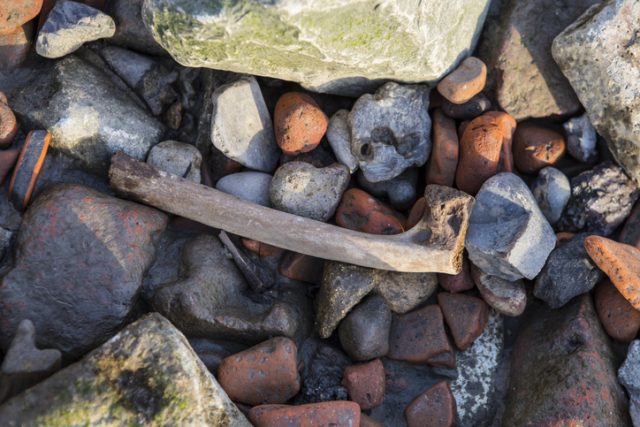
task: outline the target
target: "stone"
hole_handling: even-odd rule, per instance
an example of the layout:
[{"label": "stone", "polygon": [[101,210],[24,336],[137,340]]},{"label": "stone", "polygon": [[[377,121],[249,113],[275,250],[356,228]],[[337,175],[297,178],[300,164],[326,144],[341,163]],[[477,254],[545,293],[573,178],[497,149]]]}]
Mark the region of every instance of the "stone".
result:
[{"label": "stone", "polygon": [[519,121],[529,117],[546,117],[552,115],[570,115],[580,110],[580,103],[570,85],[551,55],[551,47],[554,38],[598,0],[580,0],[569,2],[558,8],[557,2],[550,0],[516,0],[505,4],[500,10],[500,17],[495,24],[486,26],[479,48],[479,55],[486,63],[493,81],[488,84],[501,108]]},{"label": "stone", "polygon": [[330,119],[326,133],[326,137],[337,160],[341,163],[349,168],[350,173],[354,173],[358,168],[358,161],[351,151],[351,136],[348,121],[349,110],[341,109],[336,112]]},{"label": "stone", "polygon": [[377,182],[369,182],[361,171],[356,174],[357,180],[363,190],[376,197],[386,198],[394,209],[405,210],[411,207],[417,199],[417,190],[418,170],[414,168],[406,170],[400,175],[390,180]]},{"label": "stone", "polygon": [[295,155],[312,151],[319,145],[327,130],[329,119],[311,96],[300,92],[287,92],[280,97],[276,104],[274,114],[274,125],[276,141],[281,150],[287,155]]},{"label": "stone", "polygon": [[432,427],[451,427],[455,425],[456,411],[455,400],[451,392],[449,385],[446,381],[442,381],[431,387],[414,399],[404,412],[408,427],[421,427],[426,425]]},{"label": "stone", "polygon": [[16,118],[12,110],[8,105],[6,97],[3,92],[0,92],[0,146],[8,146],[12,141],[17,132],[18,128]]},{"label": "stone", "polygon": [[553,309],[561,307],[578,295],[589,292],[602,278],[602,273],[591,260],[585,249],[585,239],[589,236],[585,233],[581,233],[559,244],[551,253],[543,269],[536,279],[533,292],[536,297],[544,301]]},{"label": "stone", "polygon": [[463,104],[455,104],[446,100],[443,101],[441,108],[443,113],[448,117],[459,120],[471,120],[490,110],[492,107],[492,101],[483,93],[479,93]]},{"label": "stone", "polygon": [[375,420],[367,415],[363,413],[361,413],[360,422],[360,427],[384,427],[383,425],[379,423]]},{"label": "stone", "polygon": [[513,141],[513,153],[515,165],[520,172],[527,173],[534,173],[545,167],[554,165],[561,159],[565,152],[566,148],[565,140],[562,135],[554,131],[528,122],[519,123],[515,131]]},{"label": "stone", "polygon": [[385,386],[385,372],[384,367],[380,359],[376,359],[370,362],[362,364],[348,366],[344,372],[343,384],[348,391],[350,399],[359,405],[362,410],[369,410],[381,404],[384,398]]},{"label": "stone", "polygon": [[[242,73],[262,75],[300,83],[313,91],[356,96],[373,89],[383,80],[411,82],[436,81],[453,69],[459,60],[472,52],[489,5],[488,0],[475,0],[471,2],[406,4],[395,1],[379,6],[373,0],[360,3],[340,2],[329,5],[318,0],[299,5],[281,1],[257,5],[250,3],[233,6],[216,7],[212,4],[187,1],[148,0],[144,3],[142,13],[145,24],[160,44],[181,64],[191,67],[205,67]],[[235,28],[233,32],[225,32],[231,25]],[[415,16],[416,20],[407,20],[406,16]]]},{"label": "stone", "polygon": [[438,92],[447,100],[455,104],[464,104],[483,90],[486,82],[487,72],[487,66],[478,58],[471,56],[463,60],[456,69],[445,77],[438,83],[437,88]]},{"label": "stone", "polygon": [[65,0],[55,4],[38,34],[36,42],[36,52],[40,55],[47,58],[59,58],[69,54],[80,48],[84,43],[113,36],[116,30],[115,22],[110,16],[90,6],[70,0]]},{"label": "stone", "polygon": [[531,190],[543,214],[550,224],[554,224],[560,220],[563,211],[571,196],[571,185],[569,180],[566,175],[554,167],[549,166],[541,169],[531,187]]},{"label": "stone", "polygon": [[270,207],[269,189],[271,184],[272,176],[262,172],[247,171],[228,174],[216,182],[216,189],[262,206]]},{"label": "stone", "polygon": [[592,7],[554,39],[552,50],[553,57],[577,94],[591,122],[599,134],[607,141],[609,149],[617,161],[636,182],[640,182],[640,147],[638,110],[640,102],[636,96],[640,79],[640,71],[637,66],[638,45],[635,41],[636,27],[635,23],[640,17],[640,4],[632,0],[610,1]]},{"label": "stone", "polygon": [[351,138],[351,152],[358,160],[359,166],[367,180],[371,182],[385,181],[396,177],[409,167],[425,165],[431,150],[431,121],[428,114],[429,100],[429,87],[422,85],[401,85],[391,82],[382,86],[373,94],[365,94],[356,101],[348,116]]},{"label": "stone", "polygon": [[166,55],[166,51],[157,43],[149,30],[145,25],[141,25],[142,20],[141,11],[144,0],[111,0],[106,3],[106,12],[113,18],[116,23],[116,31],[114,36],[110,38],[109,42],[141,52],[156,55]]},{"label": "stone", "polygon": [[567,121],[563,125],[566,137],[567,150],[571,156],[581,162],[590,164],[595,162],[598,157],[597,144],[597,136],[596,131],[589,119],[590,118],[585,112],[583,115],[575,117]]},{"label": "stone", "polygon": [[440,292],[437,297],[440,308],[453,337],[456,345],[460,350],[464,350],[470,347],[474,340],[481,335],[487,323],[489,310],[485,302],[481,299],[463,294],[454,294],[446,292]]},{"label": "stone", "polygon": [[603,280],[595,286],[594,298],[594,302],[597,313],[601,323],[607,334],[614,339],[621,342],[630,342],[637,336],[640,329],[640,312],[632,306],[609,280]]},{"label": "stone", "polygon": [[406,222],[406,229],[408,230],[412,228],[419,223],[420,220],[423,219],[426,208],[427,203],[425,196],[418,198],[410,210]]},{"label": "stone", "polygon": [[433,294],[437,287],[438,283],[436,274],[432,273],[407,273],[391,271],[375,270],[371,270],[376,277],[376,283],[375,292],[381,296],[393,312],[401,314],[412,310],[422,304]]},{"label": "stone", "polygon": [[554,310],[541,303],[536,303],[523,322],[516,340],[511,361],[510,384],[503,421],[504,425],[538,425],[542,424],[559,425],[599,425],[604,419],[608,425],[622,426],[627,424],[627,403],[622,390],[615,377],[614,358],[609,342],[599,323],[589,295],[582,295],[560,309]]},{"label": "stone", "polygon": [[204,338],[189,338],[189,343],[200,359],[211,373],[217,372],[218,367],[225,358],[246,348],[246,345],[237,342],[218,340],[211,340]]},{"label": "stone", "polygon": [[618,378],[620,382],[626,389],[630,396],[630,414],[634,427],[640,423],[640,373],[638,367],[640,364],[640,340],[636,340],[631,343],[625,360],[618,372]]},{"label": "stone", "polygon": [[455,121],[444,115],[440,109],[436,109],[432,114],[433,134],[433,147],[426,170],[426,183],[442,185],[453,187],[458,163],[459,143]]},{"label": "stone", "polygon": [[20,151],[17,149],[8,149],[0,151],[0,185],[4,184],[6,178],[13,168],[17,161]]},{"label": "stone", "polygon": [[504,315],[513,317],[520,316],[525,310],[527,303],[527,296],[524,282],[521,280],[513,281],[509,281],[493,276],[484,273],[475,266],[471,266],[473,279],[478,288],[483,299],[487,304],[498,312]]},{"label": "stone", "polygon": [[10,71],[18,68],[25,62],[31,50],[34,29],[33,20],[22,26],[19,26],[4,34],[0,34],[0,47],[2,47],[3,53],[0,57],[0,71]]},{"label": "stone", "polygon": [[168,321],[156,313],[152,313],[133,323],[81,360],[56,373],[45,381],[0,406],[0,418],[11,421],[17,425],[128,425],[137,423],[190,426],[210,425],[247,427],[251,425],[228,397],[191,348],[186,338]]},{"label": "stone", "polygon": [[267,173],[273,172],[277,165],[280,154],[276,143],[272,121],[261,91],[255,77],[245,77],[235,82],[217,87],[212,96],[213,109],[211,119],[211,140],[214,147],[221,151],[224,155],[248,168]]},{"label": "stone", "polygon": [[243,238],[242,243],[245,248],[260,257],[273,257],[278,258],[284,253],[284,249],[280,248],[260,242],[255,240]]},{"label": "stone", "polygon": [[375,295],[370,295],[352,309],[340,323],[338,330],[339,339],[343,349],[353,361],[365,361],[385,356],[389,349],[389,335],[392,319],[391,311],[382,297]]},{"label": "stone", "polygon": [[388,235],[401,233],[406,230],[406,219],[400,214],[364,191],[356,188],[352,188],[344,192],[344,193],[337,209],[335,218],[336,224],[342,227],[371,234],[383,234]]},{"label": "stone", "polygon": [[14,337],[0,367],[0,402],[3,402],[43,380],[61,368],[61,351],[53,349],[38,349],[35,342],[35,327],[30,320],[24,319],[19,324]]},{"label": "stone", "polygon": [[534,279],[542,269],[555,244],[556,239],[553,230],[538,207],[536,201],[524,182],[514,174],[506,172],[494,176],[485,182],[476,196],[476,201],[471,214],[465,245],[471,262],[485,273],[511,281],[523,278]]},{"label": "stone", "polygon": [[153,209],[106,195],[79,185],[65,184],[51,187],[40,194],[25,214],[15,245],[16,260],[0,281],[0,321],[3,326],[0,336],[0,345],[6,350],[21,320],[27,318],[36,326],[38,346],[59,349],[67,359],[71,359],[79,356],[105,341],[121,328],[134,312],[144,274],[151,265],[154,258],[154,237],[163,230],[167,222],[166,215]]},{"label": "stone", "polygon": [[278,269],[279,274],[292,280],[307,282],[317,285],[321,284],[322,275],[324,267],[324,260],[320,258],[293,252],[287,252],[282,259]]},{"label": "stone", "polygon": [[271,182],[269,192],[271,203],[275,209],[324,222],[328,221],[333,215],[349,182],[350,176],[348,169],[342,164],[337,163],[324,168],[317,168],[306,162],[293,161],[280,166],[276,171]]},{"label": "stone", "polygon": [[148,154],[146,162],[155,168],[200,184],[201,180],[200,172],[202,165],[202,156],[198,149],[193,145],[171,140],[167,140],[155,145]]},{"label": "stone", "polygon": [[463,256],[461,271],[457,275],[452,275],[437,273],[438,284],[446,291],[453,293],[463,292],[474,288],[475,284],[470,271],[470,265],[467,255]]},{"label": "stone", "polygon": [[338,348],[326,341],[313,337],[305,340],[299,350],[300,360],[302,367],[302,387],[300,392],[293,401],[297,404],[310,403],[337,400],[348,400],[347,390],[342,384],[344,370],[353,362]]},{"label": "stone", "polygon": [[25,210],[30,201],[47,155],[51,139],[51,133],[41,130],[37,130],[29,132],[21,149],[20,154],[16,163],[9,183],[8,196],[15,208],[21,211]]},{"label": "stone", "polygon": [[619,235],[618,241],[640,248],[640,203],[636,203],[631,213],[627,218],[621,231]]},{"label": "stone", "polygon": [[360,409],[356,403],[344,401],[331,401],[294,406],[290,405],[262,405],[251,408],[249,412],[249,418],[255,427],[280,427],[286,425],[296,425],[350,427],[360,426]]},{"label": "stone", "polygon": [[557,226],[561,230],[574,232],[583,231],[608,236],[621,224],[630,213],[633,206],[640,194],[637,185],[627,177],[621,168],[611,162],[607,161],[599,164],[592,169],[583,172],[571,179],[571,197]]},{"label": "stone", "polygon": [[470,194],[475,195],[485,181],[501,171],[512,171],[511,141],[516,125],[515,120],[507,114],[498,112],[489,112],[472,120],[462,133],[459,145],[459,158],[455,181],[458,188]]},{"label": "stone", "polygon": [[0,5],[0,35],[6,34],[11,32],[16,28],[21,26],[34,18],[39,14],[44,0],[18,0],[16,1],[6,2]]},{"label": "stone", "polygon": [[248,349],[225,358],[218,367],[217,376],[218,382],[232,400],[252,406],[266,404],[284,403],[297,394],[300,388],[300,379],[297,367],[297,348],[295,342],[288,338],[282,337],[275,337]]}]

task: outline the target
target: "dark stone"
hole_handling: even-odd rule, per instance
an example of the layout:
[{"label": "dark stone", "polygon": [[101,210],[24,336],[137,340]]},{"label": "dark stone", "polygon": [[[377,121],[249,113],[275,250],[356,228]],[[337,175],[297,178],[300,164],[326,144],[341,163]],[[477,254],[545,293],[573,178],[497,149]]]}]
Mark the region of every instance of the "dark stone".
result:
[{"label": "dark stone", "polygon": [[393,359],[406,361],[414,363],[423,363],[440,354],[450,352],[451,348],[445,331],[442,313],[438,305],[433,304],[405,314],[394,317],[389,336],[389,351],[388,356]]},{"label": "dark stone", "polygon": [[370,295],[355,307],[340,324],[338,331],[341,345],[347,354],[355,361],[364,361],[387,355],[389,347],[389,333],[392,318],[390,310],[382,297],[375,295]]},{"label": "dark stone", "polygon": [[439,306],[441,307],[443,315],[454,339],[456,345],[460,350],[464,350],[471,346],[475,339],[479,337],[487,324],[489,311],[488,306],[482,299],[460,293],[456,294],[445,292],[440,292],[437,297]]},{"label": "dark stone", "polygon": [[113,43],[137,50],[141,52],[157,55],[166,55],[166,51],[158,44],[142,21],[141,11],[142,5],[144,0],[113,0],[107,2],[107,8],[106,12],[113,17],[116,23],[116,34],[108,40]]},{"label": "dark stone", "polygon": [[245,350],[247,346],[236,342],[217,340],[211,340],[204,338],[194,338],[189,340],[190,345],[210,372],[216,373],[219,365],[223,359],[231,355]]},{"label": "dark stone", "polygon": [[631,343],[625,360],[618,372],[618,378],[620,382],[626,389],[630,397],[630,413],[634,426],[640,425],[640,340],[636,340]]},{"label": "dark stone", "polygon": [[485,112],[491,109],[492,105],[491,101],[484,93],[480,93],[471,98],[470,100],[463,104],[455,104],[445,99],[444,99],[441,107],[444,114],[452,119],[463,120],[471,120]]},{"label": "dark stone", "polygon": [[21,150],[21,151],[9,184],[9,197],[16,209],[23,211],[30,201],[33,191],[41,170],[41,165],[45,161],[51,138],[51,134],[45,130],[30,131]]},{"label": "dark stone", "polygon": [[347,390],[342,384],[343,370],[352,363],[347,356],[334,346],[316,338],[308,338],[299,348],[299,355],[304,366],[301,373],[302,385],[301,390],[294,400],[296,404],[312,403],[337,400],[348,400]]}]

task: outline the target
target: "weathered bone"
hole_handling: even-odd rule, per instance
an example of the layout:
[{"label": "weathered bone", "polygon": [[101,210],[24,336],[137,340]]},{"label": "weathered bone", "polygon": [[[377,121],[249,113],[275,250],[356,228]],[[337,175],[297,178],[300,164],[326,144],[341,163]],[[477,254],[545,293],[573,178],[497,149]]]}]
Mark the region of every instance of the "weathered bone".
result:
[{"label": "weathered bone", "polygon": [[425,192],[427,206],[422,219],[411,229],[397,235],[374,235],[351,230],[257,205],[211,188],[157,170],[122,153],[118,153],[112,157],[109,175],[112,187],[124,196],[186,218],[245,237],[297,252],[321,258],[349,263],[372,268],[409,272],[435,272],[456,274],[461,270],[463,249],[471,208],[475,199],[465,193],[445,186],[427,185]]}]

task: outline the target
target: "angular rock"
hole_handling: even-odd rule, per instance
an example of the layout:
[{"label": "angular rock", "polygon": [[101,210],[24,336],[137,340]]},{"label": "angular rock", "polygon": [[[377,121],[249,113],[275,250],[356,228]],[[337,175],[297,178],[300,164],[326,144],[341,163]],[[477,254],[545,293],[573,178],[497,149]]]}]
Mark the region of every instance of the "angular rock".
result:
[{"label": "angular rock", "polygon": [[455,400],[447,382],[443,381],[431,387],[414,399],[404,412],[408,427],[419,427],[427,425],[431,427],[451,427],[455,425],[456,411]]},{"label": "angular rock", "polygon": [[571,196],[571,186],[568,178],[560,171],[553,167],[545,167],[539,171],[538,176],[530,188],[542,212],[550,224],[555,224],[560,218],[564,209],[568,202]]},{"label": "angular rock", "polygon": [[626,389],[630,396],[630,414],[634,426],[640,425],[640,340],[635,340],[630,344],[627,356],[623,364],[618,371],[618,378],[620,382]]},{"label": "angular rock", "polygon": [[142,21],[141,11],[144,0],[111,0],[106,3],[106,12],[116,21],[116,33],[108,42],[133,49],[140,52],[156,55],[166,55],[166,51],[156,42],[148,28],[144,25],[141,25]]},{"label": "angular rock", "polygon": [[427,167],[426,184],[435,184],[453,187],[454,183],[458,159],[459,143],[455,121],[445,116],[440,109],[436,109],[433,113],[432,117],[433,123],[433,147]]},{"label": "angular rock", "polygon": [[489,311],[488,307],[484,301],[478,298],[462,294],[453,294],[446,292],[440,292],[437,297],[440,308],[457,346],[460,350],[464,350],[471,346],[474,340],[481,335],[484,329],[487,324]]},{"label": "angular rock", "polygon": [[393,312],[402,314],[414,309],[427,300],[433,293],[436,289],[438,284],[436,274],[430,273],[406,273],[390,271],[374,270],[377,276],[375,292],[382,296],[387,304]]},{"label": "angular rock", "polygon": [[200,184],[201,180],[201,176],[200,172],[202,164],[202,156],[198,149],[192,145],[176,141],[168,140],[155,145],[148,154],[146,162],[158,169]]},{"label": "angular rock", "polygon": [[623,342],[630,342],[637,336],[640,329],[640,311],[636,310],[624,297],[609,280],[603,280],[595,287],[594,298],[595,307],[602,326],[609,336],[616,340]]},{"label": "angular rock", "polygon": [[367,297],[352,310],[340,323],[338,331],[341,345],[347,354],[355,361],[365,361],[385,356],[389,349],[389,332],[391,327],[392,317],[391,312],[381,296],[372,295]]},{"label": "angular rock", "polygon": [[360,170],[357,174],[357,181],[364,190],[376,197],[382,197],[388,199],[390,204],[395,208],[399,210],[405,210],[411,207],[417,199],[417,189],[418,169],[412,168],[407,170],[397,177],[390,180],[378,182],[369,182]]},{"label": "angular rock", "polygon": [[527,298],[525,286],[523,280],[513,281],[509,281],[493,276],[487,275],[475,266],[471,266],[473,278],[484,301],[498,312],[505,315],[514,317],[522,314],[526,308],[527,302]]},{"label": "angular rock", "polygon": [[464,104],[484,89],[487,75],[487,66],[478,58],[472,56],[463,60],[458,67],[439,82],[437,86],[438,92],[447,100],[455,104]]},{"label": "angular rock", "polygon": [[244,200],[250,201],[259,205],[270,207],[269,188],[272,180],[272,176],[266,173],[250,171],[234,173],[223,177],[216,183],[216,189],[238,197]]},{"label": "angular rock", "polygon": [[342,351],[328,343],[315,338],[308,338],[302,345],[299,352],[302,366],[302,388],[294,400],[295,404],[320,402],[336,400],[348,400],[347,390],[342,384],[343,373],[347,366],[352,363]]},{"label": "angular rock", "polygon": [[320,143],[328,127],[328,118],[316,102],[310,95],[300,92],[287,92],[278,99],[274,112],[274,124],[276,141],[281,150],[288,155],[296,155],[314,150]]},{"label": "angular rock", "polygon": [[580,116],[572,118],[563,124],[564,129],[566,134],[567,150],[571,156],[584,163],[593,163],[598,159],[598,154],[596,145],[597,141],[597,134],[589,119],[589,117],[586,113]]},{"label": "angular rock", "polygon": [[550,129],[533,124],[530,122],[519,123],[515,131],[513,141],[513,149],[514,163],[518,170],[524,173],[534,173],[545,167],[551,166],[557,163],[565,153],[566,147],[565,141],[562,135]]},{"label": "angular rock", "polygon": [[339,401],[328,401],[325,402],[294,406],[290,405],[264,405],[253,407],[249,413],[249,418],[255,427],[279,427],[287,425],[302,426],[306,425],[313,426],[328,426],[345,427],[360,426],[360,409],[357,403],[353,402]]},{"label": "angular rock", "polygon": [[406,219],[400,214],[364,191],[357,188],[352,188],[344,192],[344,193],[337,209],[335,218],[336,224],[342,227],[373,234],[383,234],[388,235],[402,233],[406,228]]},{"label": "angular rock", "polygon": [[385,374],[384,367],[379,358],[368,363],[348,366],[345,370],[342,384],[347,388],[350,399],[358,404],[362,410],[369,410],[381,404],[384,398],[385,386]]},{"label": "angular rock", "polygon": [[344,109],[338,111],[330,118],[326,134],[326,137],[338,161],[349,168],[350,172],[353,173],[358,169],[358,161],[351,151],[351,138],[348,120],[349,111]]}]

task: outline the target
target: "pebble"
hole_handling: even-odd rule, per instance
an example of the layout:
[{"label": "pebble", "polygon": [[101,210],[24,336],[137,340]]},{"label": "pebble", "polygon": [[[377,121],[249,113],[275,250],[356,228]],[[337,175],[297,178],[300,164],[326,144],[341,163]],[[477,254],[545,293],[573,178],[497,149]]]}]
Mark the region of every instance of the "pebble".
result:
[{"label": "pebble", "polygon": [[418,169],[411,168],[406,170],[397,177],[390,180],[377,182],[369,182],[360,170],[357,174],[357,180],[361,188],[375,197],[387,198],[392,207],[399,210],[405,210],[411,207],[416,200],[417,194],[417,189]]},{"label": "pebble", "polygon": [[626,389],[630,396],[630,414],[634,426],[640,424],[640,340],[636,340],[631,343],[625,360],[618,372],[618,378],[620,382]]},{"label": "pebble", "polygon": [[566,175],[557,169],[549,166],[541,169],[531,187],[532,192],[542,212],[550,224],[555,224],[560,218],[564,209],[568,202],[571,196],[571,186],[569,180]]},{"label": "pebble", "polygon": [[407,273],[391,271],[373,270],[376,276],[376,283],[375,292],[383,297],[392,311],[396,313],[405,313],[417,307],[427,300],[437,288],[437,276],[433,273]]},{"label": "pebble", "polygon": [[456,186],[461,190],[470,194],[475,195],[485,181],[499,172],[512,170],[511,143],[513,133],[516,127],[515,119],[505,113],[489,112],[472,120],[465,129],[460,139],[459,160],[456,172]]},{"label": "pebble", "polygon": [[292,280],[302,281],[318,285],[321,283],[324,265],[324,260],[320,258],[293,252],[287,252],[282,259],[278,269],[279,274]]},{"label": "pebble", "polygon": [[6,178],[9,174],[13,168],[17,161],[20,152],[21,151],[17,149],[8,149],[0,151],[0,186],[4,183]]},{"label": "pebble", "polygon": [[0,33],[0,45],[3,49],[3,53],[0,57],[0,70],[13,70],[18,68],[27,58],[31,49],[34,27],[33,22],[29,22],[21,26],[16,27],[8,32],[4,33]]},{"label": "pebble", "polygon": [[297,367],[297,348],[295,342],[288,338],[282,337],[275,337],[248,349],[225,358],[218,367],[217,375],[218,381],[231,400],[254,406],[254,405],[284,403],[297,394],[300,389],[300,379]]},{"label": "pebble", "polygon": [[513,154],[515,165],[520,172],[532,174],[547,166],[553,166],[561,159],[565,152],[566,148],[564,137],[560,134],[552,130],[532,124],[528,122],[519,123],[515,131],[513,141]]},{"label": "pebble", "polygon": [[402,233],[406,228],[406,220],[403,216],[381,202],[360,189],[355,188],[351,188],[344,193],[336,212],[336,224],[342,227],[371,234],[384,234],[389,235]]},{"label": "pebble", "polygon": [[446,292],[440,292],[437,297],[440,308],[453,337],[456,345],[460,350],[464,350],[470,347],[476,338],[480,336],[487,324],[489,311],[487,304],[482,300],[478,298],[463,294],[454,294]]},{"label": "pebble", "polygon": [[275,107],[274,116],[275,137],[278,145],[285,154],[294,155],[311,151],[319,145],[328,128],[329,120],[317,103],[310,95],[299,92],[289,92],[282,95],[278,100]]},{"label": "pebble", "polygon": [[245,248],[260,257],[280,257],[284,253],[284,249],[280,248],[260,242],[255,240],[243,238],[242,243]]},{"label": "pebble", "polygon": [[432,114],[433,138],[433,145],[431,154],[426,169],[426,183],[442,185],[453,187],[458,163],[459,143],[455,121],[444,115],[440,109],[436,109]]},{"label": "pebble", "polygon": [[271,173],[276,169],[280,154],[276,142],[270,114],[257,81],[254,77],[246,77],[235,82],[218,87],[212,95],[211,140],[214,146],[226,156],[248,168],[263,172]]},{"label": "pebble", "polygon": [[608,279],[602,281],[596,285],[594,295],[594,301],[596,310],[601,323],[608,335],[614,339],[621,342],[630,342],[637,336],[640,329],[640,311],[636,310],[624,297]]},{"label": "pebble", "polygon": [[330,145],[337,160],[350,169],[350,173],[354,173],[358,168],[358,161],[351,151],[351,138],[348,120],[349,111],[344,109],[339,110],[330,118],[326,134],[326,137]]},{"label": "pebble", "polygon": [[348,400],[348,391],[342,384],[344,371],[352,362],[339,348],[327,341],[312,337],[304,340],[299,352],[302,369],[302,387],[300,393],[294,398],[294,403],[299,404],[321,402],[337,400]]},{"label": "pebble", "polygon": [[213,373],[217,371],[220,364],[226,357],[239,352],[247,348],[247,346],[243,344],[230,341],[218,340],[210,340],[206,338],[190,338],[189,343],[190,345],[205,365],[209,371]]},{"label": "pebble", "polygon": [[630,214],[627,218],[621,231],[618,239],[621,243],[625,243],[636,247],[640,249],[640,203],[637,202],[634,207]]},{"label": "pebble", "polygon": [[587,114],[585,112],[583,115],[570,119],[563,124],[566,136],[567,150],[572,157],[581,162],[590,164],[595,162],[598,158],[597,145],[597,136],[595,128],[592,125]]},{"label": "pebble", "polygon": [[262,172],[250,171],[228,174],[216,182],[216,189],[235,196],[241,199],[252,202],[259,205],[269,207],[271,206],[269,191],[272,179],[271,175]]},{"label": "pebble", "polygon": [[199,150],[195,146],[177,141],[169,140],[161,142],[153,147],[148,154],[146,162],[155,168],[200,184],[201,180],[200,172],[202,165],[202,156]]},{"label": "pebble", "polygon": [[332,217],[350,180],[350,176],[348,168],[341,164],[337,163],[324,168],[317,168],[306,162],[293,161],[280,166],[276,171],[271,182],[269,193],[272,206],[276,209],[296,215],[326,222]]},{"label": "pebble", "polygon": [[428,114],[429,100],[429,88],[424,85],[400,85],[392,81],[380,87],[375,93],[362,95],[355,103],[348,117],[351,136],[351,152],[358,160],[360,168],[369,182],[385,181],[395,178],[408,168],[413,166],[420,167],[424,165],[431,151],[431,121]]},{"label": "pebble", "polygon": [[536,201],[524,182],[514,174],[504,172],[491,178],[485,182],[476,197],[476,201],[472,211],[465,245],[471,262],[486,273],[510,281],[514,281],[522,278],[533,279],[538,275],[555,245],[556,237],[551,227],[538,207]]},{"label": "pebble", "polygon": [[453,293],[463,292],[472,289],[475,285],[470,272],[470,264],[466,255],[464,255],[462,262],[461,272],[455,275],[451,275],[438,273],[438,282],[441,287],[447,291]]},{"label": "pebble", "polygon": [[360,426],[360,409],[357,403],[348,401],[330,401],[326,402],[292,406],[290,405],[261,405],[252,408],[249,413],[249,418],[255,427],[311,426],[352,427]]},{"label": "pebble", "polygon": [[9,185],[8,196],[15,208],[21,211],[26,209],[29,203],[39,176],[46,158],[52,136],[50,132],[42,130],[29,131],[16,163],[14,169]]},{"label": "pebble", "polygon": [[408,427],[422,427],[426,426],[433,427],[451,427],[455,425],[456,415],[456,404],[449,385],[446,381],[442,381],[429,388],[414,399],[404,412]]},{"label": "pebble", "polygon": [[445,77],[438,83],[437,88],[438,92],[446,99],[455,104],[464,104],[483,90],[486,82],[487,74],[487,66],[478,58],[471,56],[461,62],[456,69]]},{"label": "pebble", "polygon": [[8,146],[12,141],[18,129],[16,118],[13,112],[9,106],[6,97],[4,93],[0,91],[0,146],[3,147]]},{"label": "pebble", "polygon": [[36,45],[36,52],[40,55],[47,58],[59,58],[69,54],[80,48],[84,43],[104,38],[112,37],[115,33],[116,27],[114,20],[108,15],[90,6],[70,0],[58,1],[48,15],[47,19],[38,34]]},{"label": "pebble", "polygon": [[382,297],[375,295],[370,295],[357,305],[340,323],[338,330],[340,342],[346,353],[355,361],[365,361],[385,356],[389,349],[389,335],[392,319],[391,311]]},{"label": "pebble", "polygon": [[421,219],[423,219],[427,203],[425,197],[419,197],[416,201],[412,207],[407,218],[406,223],[406,231],[412,228],[419,223]]},{"label": "pebble", "polygon": [[369,410],[381,404],[383,400],[385,391],[385,372],[384,367],[379,358],[367,363],[355,365],[351,365],[345,368],[344,377],[342,383],[348,391],[350,400],[356,402],[362,410]]},{"label": "pebble", "polygon": [[447,116],[453,119],[462,120],[471,120],[488,111],[492,108],[491,100],[483,93],[479,93],[463,104],[455,104],[447,100],[442,103],[442,112]]},{"label": "pebble", "polygon": [[504,315],[514,317],[521,315],[525,310],[527,303],[527,298],[525,285],[522,280],[513,281],[509,281],[493,276],[484,273],[475,266],[471,266],[474,283],[475,282],[482,297],[486,303],[498,312]]},{"label": "pebble", "polygon": [[43,4],[43,0],[11,0],[13,1],[3,3],[1,7],[0,12],[2,19],[0,19],[0,35],[8,33],[21,26],[36,17],[40,12]]},{"label": "pebble", "polygon": [[116,25],[116,32],[109,42],[141,52],[145,52],[154,55],[166,55],[166,51],[158,43],[153,37],[146,25],[140,25],[142,21],[142,12],[143,0],[111,0],[106,1],[107,13],[114,18]]},{"label": "pebble", "polygon": [[364,413],[361,413],[360,423],[360,427],[384,427],[384,425],[378,422]]}]

